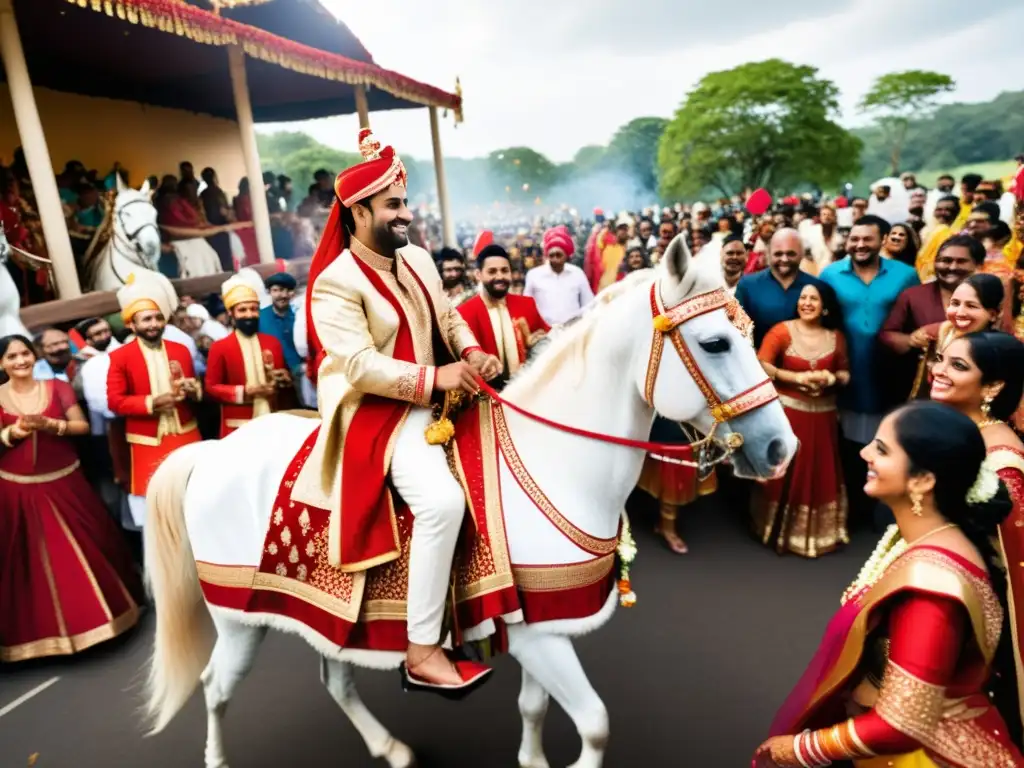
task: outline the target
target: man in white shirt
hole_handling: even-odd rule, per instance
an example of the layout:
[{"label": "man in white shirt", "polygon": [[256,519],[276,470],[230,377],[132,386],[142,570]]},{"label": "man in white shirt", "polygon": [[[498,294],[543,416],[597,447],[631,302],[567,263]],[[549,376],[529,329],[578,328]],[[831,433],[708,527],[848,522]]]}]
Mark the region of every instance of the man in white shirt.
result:
[{"label": "man in white shirt", "polygon": [[542,239],[545,263],[530,270],[526,275],[524,295],[533,298],[541,316],[550,327],[564,323],[580,315],[583,310],[593,299],[594,295],[583,270],[567,262],[576,249],[573,240],[566,226],[560,225],[546,231]]}]

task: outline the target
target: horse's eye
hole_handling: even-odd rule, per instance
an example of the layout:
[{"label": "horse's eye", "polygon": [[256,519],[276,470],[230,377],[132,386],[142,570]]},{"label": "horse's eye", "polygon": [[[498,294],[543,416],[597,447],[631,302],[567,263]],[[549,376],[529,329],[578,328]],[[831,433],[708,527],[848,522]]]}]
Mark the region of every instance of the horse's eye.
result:
[{"label": "horse's eye", "polygon": [[711,354],[722,354],[730,351],[730,341],[726,338],[719,337],[698,342],[700,346],[705,352]]}]

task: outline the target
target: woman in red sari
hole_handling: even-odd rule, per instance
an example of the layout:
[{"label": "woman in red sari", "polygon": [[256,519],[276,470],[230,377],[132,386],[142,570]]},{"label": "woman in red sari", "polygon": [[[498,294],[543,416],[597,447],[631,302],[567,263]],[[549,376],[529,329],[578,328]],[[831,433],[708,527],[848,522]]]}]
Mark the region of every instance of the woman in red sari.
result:
[{"label": "woman in red sari", "polygon": [[766,545],[772,544],[780,554],[788,551],[811,559],[830,552],[849,542],[846,526],[847,500],[838,448],[838,420],[835,398],[836,387],[847,384],[850,376],[844,336],[836,328],[839,323],[839,307],[831,287],[823,285],[805,285],[798,299],[798,318],[775,325],[762,340],[759,357],[768,374],[775,382],[784,408],[801,446],[786,476],[758,486],[752,495],[751,512],[755,535]]},{"label": "woman in red sari", "polygon": [[59,380],[35,381],[32,373],[36,358],[29,340],[19,336],[0,338],[0,365],[10,381],[0,387],[0,564],[0,661],[18,661],[48,656],[73,654],[125,632],[137,623],[143,592],[128,549],[102,503],[83,477],[75,450],[67,436],[88,434],[89,427],[70,385]]},{"label": "woman in red sari", "polygon": [[1024,765],[1024,758],[1009,738],[1003,717],[987,686],[998,649],[1012,641],[1005,627],[1006,579],[991,539],[1012,508],[1007,492],[996,475],[983,466],[987,449],[973,420],[945,405],[928,401],[909,404],[884,418],[873,442],[861,451],[868,467],[865,494],[889,505],[896,519],[845,596],[812,663],[777,715],[769,739],[755,751],[755,765],[806,768],[850,760],[858,767],[1013,768]]},{"label": "woman in red sari", "polygon": [[1024,344],[1009,334],[983,331],[952,341],[933,366],[932,399],[955,408],[973,419],[981,430],[988,454],[986,465],[997,473],[1009,490],[1013,506],[1012,514],[1000,525],[999,538],[1003,562],[1009,565],[1009,619],[1014,641],[1003,664],[1005,668],[995,686],[998,696],[1018,715],[1007,723],[1011,734],[1019,744],[1024,726],[1024,646],[1024,568],[1019,564],[1024,563],[1024,445],[1007,422],[1014,412],[1024,390]]}]

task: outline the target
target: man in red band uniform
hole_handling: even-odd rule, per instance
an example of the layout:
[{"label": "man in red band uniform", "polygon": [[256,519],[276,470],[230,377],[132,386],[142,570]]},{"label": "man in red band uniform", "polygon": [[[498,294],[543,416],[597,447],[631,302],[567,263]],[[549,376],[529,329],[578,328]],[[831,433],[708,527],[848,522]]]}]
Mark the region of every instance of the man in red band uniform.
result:
[{"label": "man in red band uniform", "polygon": [[260,321],[260,306],[258,293],[241,278],[234,276],[225,281],[222,287],[223,302],[233,321],[235,332],[211,345],[208,357],[206,380],[206,393],[221,404],[220,438],[225,437],[246,422],[275,410],[278,382],[291,386],[291,379],[286,367],[281,343],[272,336],[258,332]]},{"label": "man in red band uniform", "polygon": [[463,695],[484,681],[491,670],[470,662],[453,663],[439,646],[455,546],[465,511],[465,496],[449,470],[443,447],[426,443],[425,430],[432,423],[431,400],[447,391],[477,392],[479,376],[492,380],[502,369],[497,359],[483,352],[461,316],[450,306],[432,255],[408,242],[408,231],[413,217],[407,206],[406,169],[391,147],[382,148],[367,129],[360,132],[361,163],[342,172],[335,181],[337,196],[309,273],[310,294],[306,309],[310,356],[318,370],[318,400],[323,426],[292,490],[293,500],[331,510],[328,532],[329,562],[345,572],[359,572],[395,559],[401,555],[388,480],[415,516],[410,545],[407,606],[408,650],[402,672],[406,687]]},{"label": "man in red band uniform", "polygon": [[477,257],[477,263],[482,289],[476,296],[459,305],[458,310],[479,342],[484,351],[497,357],[502,364],[503,369],[502,382],[513,376],[525,361],[528,351],[551,329],[540,316],[533,297],[509,295],[512,277],[512,265],[508,253],[499,245],[491,244],[481,249]]},{"label": "man in red band uniform", "polygon": [[186,346],[163,339],[167,319],[171,314],[165,290],[154,279],[142,275],[129,275],[127,284],[116,293],[125,325],[131,329],[135,338],[112,352],[107,377],[107,395],[109,411],[125,419],[126,438],[130,449],[130,474],[129,505],[134,525],[141,529],[145,519],[145,496],[149,481],[163,459],[177,448],[201,440],[193,412],[187,400],[200,400],[203,392],[196,378],[191,354]]}]

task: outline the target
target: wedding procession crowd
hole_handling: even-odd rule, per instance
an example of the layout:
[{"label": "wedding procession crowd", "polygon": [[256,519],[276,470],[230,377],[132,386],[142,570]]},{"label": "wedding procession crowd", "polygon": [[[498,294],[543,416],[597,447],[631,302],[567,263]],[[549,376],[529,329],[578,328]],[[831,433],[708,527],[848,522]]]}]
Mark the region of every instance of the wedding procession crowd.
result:
[{"label": "wedding procession crowd", "polygon": [[[405,170],[392,149],[370,143],[362,163],[309,189],[308,206],[326,214],[306,291],[284,271],[262,280],[249,269],[233,274],[213,296],[177,296],[166,275],[140,271],[118,292],[119,316],[0,338],[0,662],[74,654],[130,631],[146,606],[139,532],[145,530],[147,485],[170,452],[200,440],[222,438],[275,410],[319,409],[330,425],[350,418],[351,402],[402,401],[427,412],[433,395],[454,390],[476,393],[481,378],[499,391],[546,348],[547,337],[578,320],[633,273],[656,269],[680,237],[691,260],[718,263],[727,300],[752,321],[757,358],[775,389],[800,447],[784,475],[762,482],[739,480],[723,467],[709,473],[649,453],[636,487],[658,504],[658,532],[672,552],[686,554],[679,511],[728,483],[747,501],[752,536],[781,555],[820,558],[871,532],[883,538],[844,596],[817,652],[752,755],[756,765],[798,768],[851,762],[858,766],[995,768],[1024,765],[1024,449],[1019,430],[1024,429],[1024,170],[1010,184],[970,174],[924,189],[911,174],[877,183],[866,198],[791,196],[773,199],[765,189],[718,201],[581,217],[566,205],[539,218],[510,209],[498,220],[459,224],[459,247],[442,247],[438,218],[413,215],[405,205]],[[438,631],[458,527],[413,504],[437,478],[410,477],[393,479],[423,528],[413,527],[410,579],[407,679],[423,689],[473,689],[487,678],[486,666],[451,659],[439,646]],[[182,227],[252,216],[228,205],[210,168],[208,202],[185,177],[160,184],[169,217],[189,206],[205,213]],[[461,335],[461,358],[447,364],[417,358],[419,337],[431,338],[445,322]],[[650,439],[657,443],[693,443],[701,438],[692,428],[655,416]],[[280,195],[286,181],[269,177],[264,184],[298,243],[291,205]],[[78,222],[101,182],[69,183]],[[343,294],[357,282],[385,299],[372,307]],[[391,310],[402,318],[393,336],[370,332]],[[362,325],[329,322],[327,306],[352,314]],[[345,395],[324,384],[325,375],[345,377]],[[4,193],[18,190],[16,175],[5,176]],[[396,371],[386,382],[367,370]],[[340,342],[357,351],[341,361]]]}]

